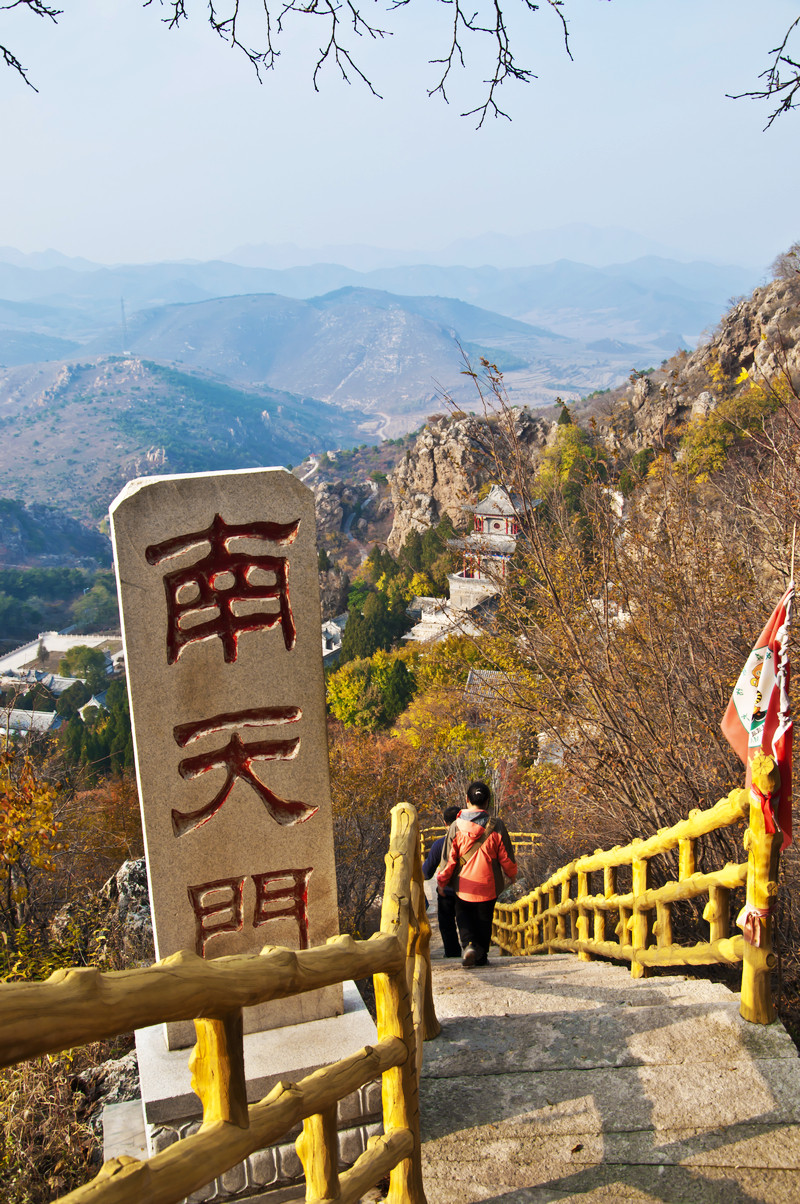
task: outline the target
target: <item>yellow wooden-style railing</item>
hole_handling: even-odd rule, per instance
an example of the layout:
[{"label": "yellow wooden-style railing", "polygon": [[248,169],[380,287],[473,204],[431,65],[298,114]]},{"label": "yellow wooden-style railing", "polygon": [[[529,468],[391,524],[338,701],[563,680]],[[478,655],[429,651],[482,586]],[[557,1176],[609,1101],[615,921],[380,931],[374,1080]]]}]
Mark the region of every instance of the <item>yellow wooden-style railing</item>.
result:
[{"label": "yellow wooden-style railing", "polygon": [[[512,842],[516,855],[532,853],[536,847],[540,833],[519,831],[509,831],[509,836]],[[421,829],[423,856],[426,856],[431,846],[437,838],[446,835],[448,828],[444,826],[429,826]]]},{"label": "yellow wooden-style railing", "polygon": [[[194,1019],[198,1039],[191,1056],[192,1086],[203,1104],[201,1129],[146,1161],[123,1157],[107,1162],[93,1181],[61,1198],[73,1204],[171,1204],[182,1200],[258,1150],[274,1143],[302,1119],[303,1129],[295,1144],[306,1175],[306,1202],[354,1202],[389,1173],[391,1204],[425,1204],[420,1155],[418,1092],[423,1040],[438,1035],[430,978],[430,929],[425,914],[417,814],[413,807],[401,803],[393,809],[380,932],[364,942],[343,935],[304,952],[269,946],[260,955],[232,956],[205,961],[192,952],[180,952],[148,968],[105,973],[91,968],[59,970],[43,982],[0,985],[0,1065],[6,1066],[38,1054],[51,1053],[157,1023]],[[280,1083],[260,1102],[247,1106],[243,1059],[242,1008],[372,974],[375,982],[378,1042],[292,1083]],[[373,1138],[351,1169],[338,1173],[337,1102],[381,1075],[384,1136]]]},{"label": "yellow wooden-style railing", "polygon": [[[777,960],[772,946],[773,911],[777,895],[777,873],[781,836],[767,833],[760,801],[746,790],[737,789],[708,810],[693,810],[685,820],[648,838],[578,858],[556,872],[529,894],[512,904],[495,906],[493,940],[508,954],[573,952],[585,961],[599,957],[630,961],[632,977],[646,976],[651,967],[743,962],[740,1012],[746,1020],[767,1024],[775,1018],[770,979]],[[704,874],[695,870],[695,843],[708,833],[750,820],[743,839],[749,860]],[[702,916],[709,923],[709,939],[687,946],[673,943],[671,906],[679,901],[708,897]],[[758,943],[747,942],[742,935],[731,936],[730,891],[746,887],[746,903]],[[678,849],[678,878],[654,890],[647,885],[651,859]],[[768,797],[779,789],[780,779],[772,758],[759,755],[753,765],[753,782]],[[630,866],[632,890],[621,894],[617,891],[617,872],[621,866]],[[592,876],[602,874],[602,893],[593,892]]]}]

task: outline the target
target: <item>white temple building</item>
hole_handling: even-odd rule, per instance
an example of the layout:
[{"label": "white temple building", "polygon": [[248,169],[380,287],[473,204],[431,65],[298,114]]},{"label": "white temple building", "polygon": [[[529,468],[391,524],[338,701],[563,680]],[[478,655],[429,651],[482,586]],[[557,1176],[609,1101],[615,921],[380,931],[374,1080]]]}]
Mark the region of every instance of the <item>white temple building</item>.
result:
[{"label": "white temple building", "polygon": [[506,576],[508,563],[515,549],[518,530],[517,512],[509,495],[499,485],[494,485],[484,499],[469,508],[472,518],[473,528],[463,540],[451,541],[451,545],[462,550],[462,569],[448,576],[449,598],[415,597],[407,610],[418,619],[414,626],[404,639],[421,642],[437,641],[453,634],[479,635],[481,628],[469,615],[498,593]]}]

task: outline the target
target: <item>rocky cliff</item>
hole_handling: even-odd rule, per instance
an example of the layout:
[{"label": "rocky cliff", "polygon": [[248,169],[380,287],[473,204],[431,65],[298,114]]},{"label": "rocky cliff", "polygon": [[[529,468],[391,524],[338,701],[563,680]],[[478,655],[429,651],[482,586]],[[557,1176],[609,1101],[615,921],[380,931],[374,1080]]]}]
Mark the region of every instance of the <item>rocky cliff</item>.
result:
[{"label": "rocky cliff", "polygon": [[[599,427],[610,449],[635,450],[649,446],[660,447],[694,418],[706,415],[746,370],[749,381],[768,385],[788,376],[797,384],[800,373],[800,273],[788,279],[779,279],[755,290],[751,297],[738,301],[721,321],[714,333],[691,354],[680,353],[650,374],[633,373],[630,385],[609,396]],[[586,407],[576,406],[577,414],[586,414]]]},{"label": "rocky cliff", "polygon": [[[451,416],[438,415],[430,419],[390,476],[391,500],[394,510],[394,521],[388,541],[389,550],[396,554],[411,530],[423,531],[447,514],[457,527],[465,523],[465,507],[469,508],[482,484],[493,477],[490,421],[485,417],[459,413]],[[534,411],[521,408],[514,411],[516,437],[535,454],[536,449],[545,445],[553,425],[552,421]]]},{"label": "rocky cliff", "polygon": [[[573,417],[580,425],[592,425],[613,455],[619,454],[621,465],[638,449],[674,444],[693,418],[706,415],[726,395],[753,382],[767,385],[787,376],[800,386],[800,273],[756,289],[752,296],[737,302],[708,339],[691,354],[683,351],[653,371],[632,373],[628,384],[613,391],[591,396],[572,407]],[[411,530],[423,531],[448,514],[456,525],[464,525],[466,510],[482,486],[496,476],[491,454],[491,419],[459,412],[430,418],[389,475],[390,497],[383,499],[382,517],[389,504],[395,512],[387,546],[396,554]],[[374,500],[349,495],[352,486],[339,482],[317,490],[318,519],[321,531],[343,529],[348,511],[357,509],[358,521],[373,521]],[[556,437],[553,413],[512,407],[516,438],[532,459]]]}]

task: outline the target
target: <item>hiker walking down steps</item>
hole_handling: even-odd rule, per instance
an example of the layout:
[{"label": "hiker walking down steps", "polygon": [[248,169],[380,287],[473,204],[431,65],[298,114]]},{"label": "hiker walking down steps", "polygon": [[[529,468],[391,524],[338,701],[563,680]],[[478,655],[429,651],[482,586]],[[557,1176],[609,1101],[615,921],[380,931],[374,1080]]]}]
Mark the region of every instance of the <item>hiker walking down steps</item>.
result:
[{"label": "hiker walking down steps", "polygon": [[[455,920],[456,895],[451,886],[444,887],[437,885],[437,915],[439,931],[443,944],[445,958],[461,957],[461,948]],[[426,857],[422,867],[423,879],[428,880],[432,879],[443,862],[442,857],[447,838],[447,833],[434,841]],[[443,809],[442,815],[448,830],[460,812],[459,806],[450,806]]]},{"label": "hiker walking down steps", "polygon": [[437,875],[437,884],[441,889],[449,883],[456,891],[456,923],[462,950],[462,965],[466,968],[488,964],[494,905],[504,886],[503,873],[512,880],[518,875],[513,846],[503,821],[490,816],[491,794],[489,787],[483,781],[473,781],[467,791],[467,803],[449,829],[443,852],[443,864]]}]

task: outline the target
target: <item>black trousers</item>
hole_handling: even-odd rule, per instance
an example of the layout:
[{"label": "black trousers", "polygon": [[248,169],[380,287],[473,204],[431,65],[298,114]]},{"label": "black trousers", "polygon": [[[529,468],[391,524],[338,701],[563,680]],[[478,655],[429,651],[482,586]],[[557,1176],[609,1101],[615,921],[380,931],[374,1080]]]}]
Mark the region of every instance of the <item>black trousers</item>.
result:
[{"label": "black trousers", "polygon": [[437,915],[440,934],[443,942],[445,957],[460,957],[461,949],[456,924],[456,907],[457,899],[455,894],[441,894],[437,893]]},{"label": "black trousers", "polygon": [[472,944],[480,957],[487,954],[491,944],[491,934],[493,914],[496,899],[477,902],[469,902],[457,896],[455,908],[457,928],[462,948]]}]

